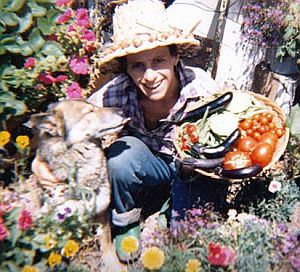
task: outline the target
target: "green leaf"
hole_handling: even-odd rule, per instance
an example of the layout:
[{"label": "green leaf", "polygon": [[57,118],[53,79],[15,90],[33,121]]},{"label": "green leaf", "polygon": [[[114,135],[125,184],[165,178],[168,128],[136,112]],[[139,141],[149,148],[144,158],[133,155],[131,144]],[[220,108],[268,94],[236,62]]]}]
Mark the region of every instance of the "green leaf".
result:
[{"label": "green leaf", "polygon": [[0,20],[0,34],[5,32],[6,31],[6,27]]},{"label": "green leaf", "polygon": [[27,13],[24,17],[20,17],[19,20],[19,27],[17,32],[19,33],[23,33],[27,31],[33,24],[33,17],[31,13]]},{"label": "green leaf", "polygon": [[16,244],[18,240],[22,235],[22,231],[16,226],[18,225],[13,225],[10,229],[10,233],[12,245],[14,247]]},{"label": "green leaf", "polygon": [[37,3],[51,4],[55,4],[56,2],[56,0],[36,0]]},{"label": "green leaf", "polygon": [[20,11],[23,6],[26,2],[26,0],[11,0],[9,4],[4,7],[3,10],[10,12],[13,12]]},{"label": "green leaf", "polygon": [[39,51],[42,48],[45,43],[45,41],[40,34],[40,32],[39,30],[35,28],[31,33],[28,40],[32,49],[35,51]]},{"label": "green leaf", "polygon": [[8,45],[4,45],[5,49],[10,52],[14,54],[19,54],[21,51],[21,49],[19,45],[15,44],[12,44]]},{"label": "green leaf", "polygon": [[300,139],[300,108],[299,104],[297,104],[292,107],[289,117],[287,121],[287,123],[290,129],[290,133]]},{"label": "green leaf", "polygon": [[8,261],[4,262],[2,265],[1,263],[1,268],[3,267],[3,271],[2,268],[1,271],[6,272],[20,271],[21,268],[16,265],[13,261]]},{"label": "green leaf", "polygon": [[0,55],[4,55],[6,51],[5,46],[4,46],[0,44]]},{"label": "green leaf", "polygon": [[59,57],[64,55],[63,53],[63,49],[61,45],[59,43],[51,41],[47,41],[43,47],[41,51],[44,55],[52,55],[56,57]]},{"label": "green leaf", "polygon": [[33,50],[31,46],[30,42],[26,42],[22,44],[21,47],[21,48],[20,52],[22,56],[28,56],[32,55],[34,51]]},{"label": "green leaf", "polygon": [[50,22],[45,18],[38,18],[37,21],[37,26],[39,30],[44,34],[42,35],[50,35],[55,33],[54,28],[52,27]]},{"label": "green leaf", "polygon": [[26,4],[30,7],[31,11],[31,14],[35,17],[41,17],[46,15],[47,11],[47,9],[41,6],[34,2],[29,2]]},{"label": "green leaf", "polygon": [[16,26],[18,23],[18,19],[19,19],[17,15],[14,13],[9,13],[0,11],[0,21],[4,23],[5,25],[9,26],[13,27],[11,26]]}]

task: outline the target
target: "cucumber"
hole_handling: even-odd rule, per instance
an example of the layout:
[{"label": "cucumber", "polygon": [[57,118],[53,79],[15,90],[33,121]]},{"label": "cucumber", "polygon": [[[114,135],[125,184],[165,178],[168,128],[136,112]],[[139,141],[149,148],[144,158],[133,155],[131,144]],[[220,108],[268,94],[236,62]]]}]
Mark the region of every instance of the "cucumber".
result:
[{"label": "cucumber", "polygon": [[239,121],[238,116],[229,111],[225,111],[222,113],[213,115],[210,119],[210,128],[212,132],[220,136],[229,136],[232,132],[238,128],[238,123]]},{"label": "cucumber", "polygon": [[240,113],[245,111],[252,106],[252,99],[250,95],[246,93],[240,92],[238,93],[233,93],[233,95],[232,99],[228,105],[226,106],[226,110],[231,112],[234,113]]}]

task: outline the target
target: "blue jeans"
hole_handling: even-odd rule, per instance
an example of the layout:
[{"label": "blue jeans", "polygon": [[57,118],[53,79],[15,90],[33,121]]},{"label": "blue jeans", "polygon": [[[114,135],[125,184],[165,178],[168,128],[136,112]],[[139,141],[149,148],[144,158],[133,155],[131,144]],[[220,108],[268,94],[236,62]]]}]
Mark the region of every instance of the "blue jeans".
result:
[{"label": "blue jeans", "polygon": [[[188,182],[182,181],[178,174],[178,170],[172,157],[166,155],[154,154],[145,143],[135,137],[130,136],[126,136],[119,139],[110,146],[106,151],[108,171],[112,187],[112,209],[112,221],[115,226],[124,226],[136,222],[140,219],[141,210],[149,193],[153,197],[150,200],[155,208],[156,204],[161,204],[171,196],[172,209],[180,213],[192,207],[199,200],[206,202],[212,201],[211,197],[216,195],[210,191],[210,188],[205,189],[205,182]],[[161,193],[166,187],[168,191],[168,195],[161,196]]]}]

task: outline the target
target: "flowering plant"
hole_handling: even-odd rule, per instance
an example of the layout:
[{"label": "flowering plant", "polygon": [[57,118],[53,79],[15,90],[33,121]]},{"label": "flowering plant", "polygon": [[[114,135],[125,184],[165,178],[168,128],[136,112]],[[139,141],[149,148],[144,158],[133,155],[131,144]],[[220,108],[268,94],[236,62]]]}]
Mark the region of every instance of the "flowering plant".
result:
[{"label": "flowering plant", "polygon": [[[83,8],[72,10],[73,0],[57,0],[55,4],[52,0],[38,1],[15,1],[4,1],[0,6],[1,22],[5,22],[4,27],[0,29],[0,58],[1,62],[0,69],[0,76],[1,80],[0,89],[1,100],[7,103],[3,105],[5,110],[0,112],[2,119],[7,119],[12,115],[25,113],[24,107],[16,107],[16,104],[8,103],[12,98],[25,104],[29,112],[38,111],[51,102],[63,97],[76,98],[86,96],[89,91],[90,83],[91,58],[96,52],[96,36],[92,28],[88,10]],[[20,18],[25,15],[28,20]]]},{"label": "flowering plant", "polygon": [[242,37],[246,40],[257,45],[265,47],[272,47],[278,45],[282,37],[282,32],[284,29],[285,24],[284,22],[286,6],[286,1],[283,0],[277,1],[251,0],[245,3],[243,7],[244,15],[242,25]]},{"label": "flowering plant", "polygon": [[294,0],[296,1],[290,1],[289,5],[287,9],[287,13],[284,19],[284,33],[282,37],[282,41],[277,51],[277,56],[280,57],[285,56],[283,55],[288,55],[292,57],[296,57],[299,53],[300,33],[300,1],[298,0]]},{"label": "flowering plant", "polygon": [[88,222],[86,217],[78,216],[78,210],[74,207],[74,203],[65,203],[61,206],[55,207],[45,212],[31,213],[32,210],[37,211],[36,207],[31,206],[23,199],[23,207],[11,205],[7,203],[17,203],[13,200],[20,198],[16,193],[6,191],[4,195],[2,191],[2,201],[0,207],[0,271],[53,271],[52,269],[61,271],[65,271],[66,267],[70,266],[71,261],[79,250],[84,238],[91,237],[91,226]]},{"label": "flowering plant", "polygon": [[12,168],[15,171],[10,171],[13,177],[9,178],[6,174],[6,179],[5,183],[8,183],[10,181],[24,180],[27,174],[27,168],[29,161],[28,159],[30,155],[30,139],[28,135],[24,135],[20,134],[13,140],[11,135],[9,131],[4,130],[0,132],[0,164],[1,168],[0,173],[0,183],[4,182],[1,180],[2,173],[5,177],[6,168],[9,168],[8,171]]}]

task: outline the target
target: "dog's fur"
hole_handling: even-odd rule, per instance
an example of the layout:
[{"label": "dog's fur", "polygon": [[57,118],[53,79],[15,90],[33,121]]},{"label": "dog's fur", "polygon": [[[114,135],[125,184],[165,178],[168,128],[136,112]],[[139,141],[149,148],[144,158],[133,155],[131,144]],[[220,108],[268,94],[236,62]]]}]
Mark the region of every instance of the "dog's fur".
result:
[{"label": "dog's fur", "polygon": [[83,100],[66,100],[50,105],[46,113],[32,115],[29,123],[31,127],[36,127],[39,131],[39,141],[37,154],[42,161],[46,162],[53,175],[59,180],[65,183],[65,191],[62,197],[60,196],[53,200],[58,202],[67,199],[72,199],[72,184],[75,189],[82,188],[88,191],[90,206],[90,212],[94,212],[96,216],[96,220],[102,225],[102,232],[101,245],[104,263],[108,267],[108,271],[121,271],[112,246],[110,229],[108,208],[110,201],[111,190],[106,167],[106,159],[103,151],[102,144],[107,136],[119,132],[128,120],[123,118],[119,110],[112,108],[103,108],[97,107]]}]

